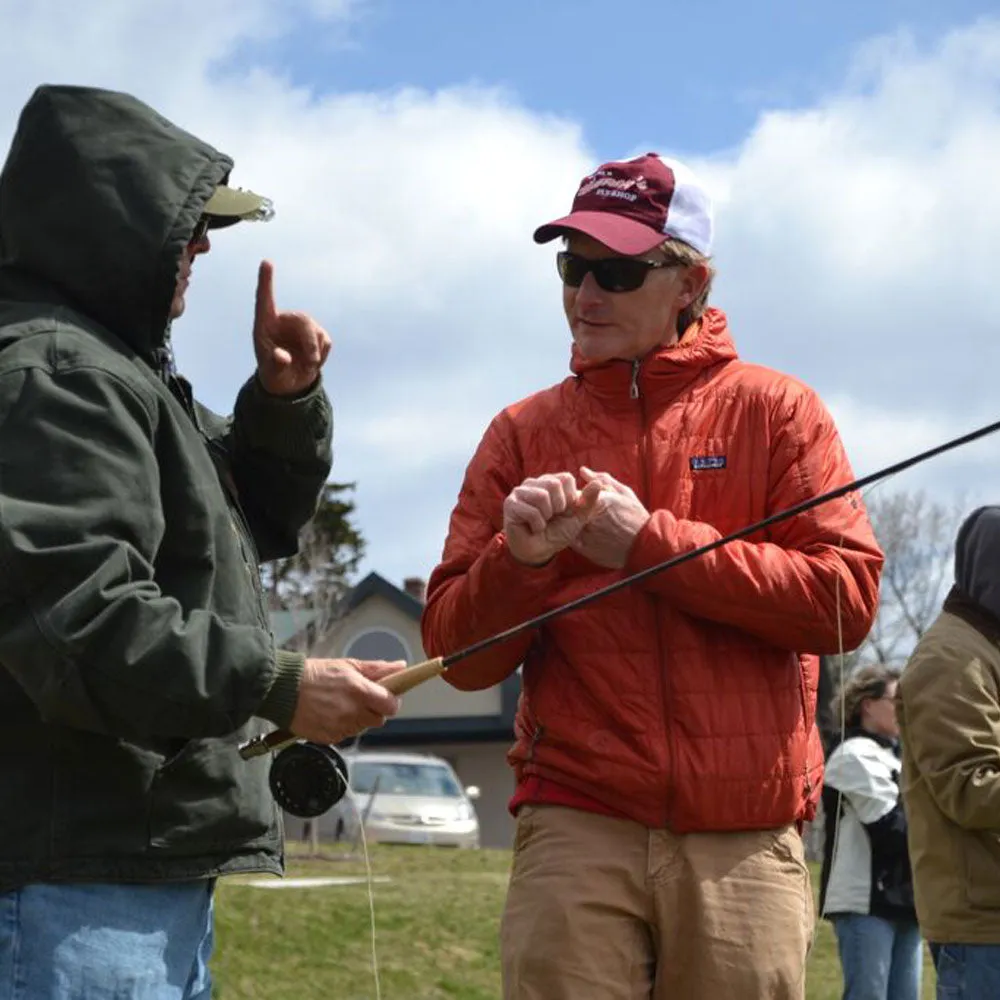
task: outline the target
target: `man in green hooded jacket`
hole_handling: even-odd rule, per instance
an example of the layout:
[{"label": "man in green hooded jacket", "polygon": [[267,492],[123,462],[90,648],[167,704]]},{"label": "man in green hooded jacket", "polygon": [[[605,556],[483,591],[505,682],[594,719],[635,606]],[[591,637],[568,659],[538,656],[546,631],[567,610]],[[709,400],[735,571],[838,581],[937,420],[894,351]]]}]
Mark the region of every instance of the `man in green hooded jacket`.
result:
[{"label": "man in green hooded jacket", "polygon": [[230,872],[282,872],[281,817],[268,789],[269,760],[241,760],[238,745],[276,726],[327,744],[383,722],[399,704],[378,682],[404,665],[322,660],[274,649],[258,563],[293,554],[331,468],[331,413],[319,376],[331,340],[308,315],[276,309],[269,262],[260,266],[253,334],[258,369],[238,393],[233,416],[223,420],[197,403],[173,363],[168,331],[181,312],[194,261],[210,249],[209,231],[272,214],[266,198],[228,186],[233,161],[128,95],[89,88],[42,86],[25,104],[0,179],[0,718],[0,997],[208,997],[214,879]]}]

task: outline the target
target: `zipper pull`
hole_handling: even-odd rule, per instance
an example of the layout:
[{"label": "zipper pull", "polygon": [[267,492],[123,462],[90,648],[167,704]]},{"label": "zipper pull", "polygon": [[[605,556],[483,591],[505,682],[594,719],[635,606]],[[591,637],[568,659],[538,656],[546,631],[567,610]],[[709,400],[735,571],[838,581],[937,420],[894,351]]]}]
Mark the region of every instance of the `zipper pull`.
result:
[{"label": "zipper pull", "polygon": [[630,386],[630,398],[634,400],[639,399],[640,394],[638,381],[641,361],[637,359],[632,361],[632,372]]}]

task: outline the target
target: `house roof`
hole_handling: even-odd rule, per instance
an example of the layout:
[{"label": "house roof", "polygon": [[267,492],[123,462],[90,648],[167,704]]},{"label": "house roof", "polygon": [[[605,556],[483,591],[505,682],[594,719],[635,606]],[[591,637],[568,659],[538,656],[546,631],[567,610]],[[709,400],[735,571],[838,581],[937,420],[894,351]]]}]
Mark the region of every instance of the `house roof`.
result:
[{"label": "house roof", "polygon": [[347,609],[351,611],[373,596],[381,596],[415,621],[419,622],[424,607],[421,601],[374,572],[370,572],[362,581],[353,588],[349,595]]},{"label": "house roof", "polygon": [[[346,600],[346,612],[351,612],[371,597],[379,595],[418,624],[423,610],[422,602],[375,572],[371,572],[350,591]],[[296,637],[310,625],[320,619],[322,612],[318,609],[299,609],[295,610],[274,610],[269,613],[270,623],[277,647],[281,647]]]}]

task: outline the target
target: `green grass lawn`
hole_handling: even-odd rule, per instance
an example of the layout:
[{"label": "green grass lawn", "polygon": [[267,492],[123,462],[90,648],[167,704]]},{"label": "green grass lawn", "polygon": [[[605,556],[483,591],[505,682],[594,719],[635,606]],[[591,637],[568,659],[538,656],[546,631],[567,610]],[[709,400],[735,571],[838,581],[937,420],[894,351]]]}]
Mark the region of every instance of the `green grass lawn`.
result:
[{"label": "green grass lawn", "polygon": [[[467,851],[379,846],[372,851],[373,874],[391,881],[375,884],[377,943],[383,1000],[497,1000],[500,996],[497,930],[505,889],[510,854],[502,851]],[[254,997],[269,1000],[365,1000],[376,997],[371,968],[370,927],[367,886],[266,889],[247,885],[248,878],[222,880],[218,893],[214,996],[229,1000]],[[828,923],[821,921],[809,966],[808,1000],[839,1000],[841,984],[834,939]],[[304,859],[292,844],[288,877],[364,875],[363,860],[336,856],[330,847],[328,858]],[[928,960],[924,997],[933,998],[933,973]]]}]

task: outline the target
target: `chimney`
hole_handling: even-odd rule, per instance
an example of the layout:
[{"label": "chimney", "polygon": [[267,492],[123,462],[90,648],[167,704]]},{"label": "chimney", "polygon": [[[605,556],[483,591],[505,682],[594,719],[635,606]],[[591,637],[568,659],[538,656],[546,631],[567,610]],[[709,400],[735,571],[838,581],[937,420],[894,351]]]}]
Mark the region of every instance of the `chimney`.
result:
[{"label": "chimney", "polygon": [[406,593],[418,600],[421,604],[425,603],[426,595],[426,584],[423,578],[414,576],[404,578],[403,587]]}]

